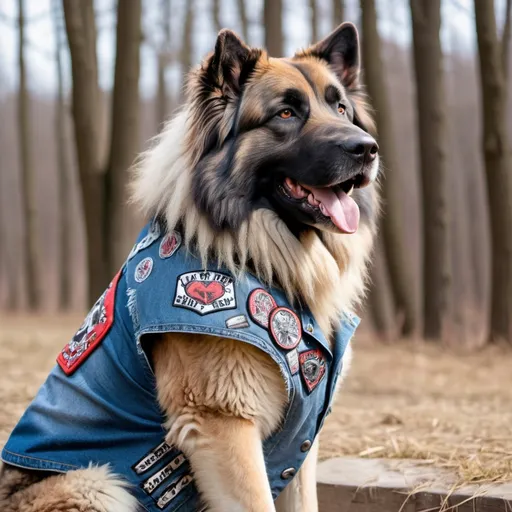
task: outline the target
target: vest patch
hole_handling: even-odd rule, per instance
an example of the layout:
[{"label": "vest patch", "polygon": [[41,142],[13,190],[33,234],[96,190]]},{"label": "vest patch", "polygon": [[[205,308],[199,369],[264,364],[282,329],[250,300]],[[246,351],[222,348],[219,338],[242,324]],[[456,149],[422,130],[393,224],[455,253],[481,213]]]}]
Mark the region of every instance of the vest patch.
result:
[{"label": "vest patch", "polygon": [[89,312],[82,325],[75,334],[70,342],[66,345],[57,358],[57,362],[66,375],[71,375],[89,356],[102,341],[110,329],[114,321],[114,315],[115,297],[117,286],[121,273],[120,270],[110,284],[107,289],[97,301]]},{"label": "vest patch", "polygon": [[165,235],[162,240],[159,247],[159,257],[163,259],[167,259],[173,255],[181,245],[181,236],[179,232],[174,231]]},{"label": "vest patch", "polygon": [[160,237],[161,232],[160,223],[157,221],[153,221],[150,227],[148,232],[139,242],[135,244],[130,253],[128,257],[128,261],[132,259],[138,252],[147,248]]},{"label": "vest patch", "polygon": [[294,375],[299,371],[299,360],[298,353],[297,349],[293,349],[293,350],[287,353],[286,356],[290,371],[291,374]]},{"label": "vest patch", "polygon": [[299,357],[301,372],[305,383],[309,393],[311,393],[323,378],[326,370],[326,366],[325,359],[322,353],[318,348],[300,353]]},{"label": "vest patch", "polygon": [[154,263],[152,257],[146,257],[137,264],[134,274],[134,278],[137,283],[141,283],[147,279],[151,273],[153,268]]},{"label": "vest patch", "polygon": [[250,328],[249,323],[247,317],[244,315],[238,315],[227,319],[225,323],[227,328],[229,329],[233,329]]},{"label": "vest patch", "polygon": [[193,479],[192,475],[188,474],[180,478],[174,482],[169,486],[158,500],[157,505],[161,510],[168,506],[175,497],[185,488],[192,483]]},{"label": "vest patch", "polygon": [[148,453],[140,460],[135,464],[132,467],[136,474],[141,474],[147,471],[163,458],[172,448],[172,446],[165,442],[162,442]]},{"label": "vest patch", "polygon": [[204,315],[224,310],[236,309],[236,300],[234,282],[232,277],[224,273],[211,271],[197,271],[181,274],[178,278],[175,296],[173,304],[175,306],[191,310],[201,315]]},{"label": "vest patch", "polygon": [[183,454],[180,454],[162,469],[147,479],[142,485],[143,488],[146,493],[150,494],[154,492],[172,473],[184,464],[187,460]]},{"label": "vest patch", "polygon": [[270,316],[269,323],[271,333],[274,340],[280,347],[286,350],[291,350],[297,347],[302,337],[302,331],[300,321],[297,315],[291,310],[285,307],[278,307],[273,310]]},{"label": "vest patch", "polygon": [[250,293],[248,300],[248,307],[249,313],[253,321],[267,330],[269,326],[269,318],[271,311],[277,307],[276,302],[270,293],[261,288],[257,288]]}]

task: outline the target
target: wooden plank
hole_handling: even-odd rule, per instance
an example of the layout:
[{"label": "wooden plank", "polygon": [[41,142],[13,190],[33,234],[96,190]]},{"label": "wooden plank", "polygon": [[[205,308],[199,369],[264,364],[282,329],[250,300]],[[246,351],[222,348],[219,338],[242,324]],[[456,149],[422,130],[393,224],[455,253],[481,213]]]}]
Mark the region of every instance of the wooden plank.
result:
[{"label": "wooden plank", "polygon": [[452,490],[457,479],[454,473],[417,461],[380,459],[336,458],[319,463],[318,475],[319,512],[463,512],[512,512],[512,484],[497,484],[481,486],[471,485]]}]

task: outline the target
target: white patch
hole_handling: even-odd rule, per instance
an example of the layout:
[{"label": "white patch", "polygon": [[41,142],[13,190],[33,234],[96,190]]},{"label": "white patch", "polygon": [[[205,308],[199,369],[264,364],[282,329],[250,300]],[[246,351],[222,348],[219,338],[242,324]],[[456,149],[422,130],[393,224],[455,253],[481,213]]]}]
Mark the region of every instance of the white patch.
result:
[{"label": "white patch", "polygon": [[269,325],[272,336],[275,342],[282,348],[286,350],[293,350],[299,343],[302,335],[302,331],[300,321],[297,315],[289,309],[284,307],[278,307],[273,310],[270,316]]},{"label": "white patch", "polygon": [[157,506],[161,509],[165,508],[175,497],[193,481],[193,477],[191,475],[187,474],[171,484],[168,489],[164,492],[157,502]]},{"label": "white patch", "polygon": [[174,306],[192,310],[201,315],[205,315],[211,313],[236,308],[236,300],[234,283],[234,279],[230,276],[219,272],[209,271],[204,272],[198,271],[183,274],[178,277],[176,292],[174,300]]},{"label": "white patch", "polygon": [[163,458],[173,447],[164,441],[148,453],[139,461],[131,468],[138,474],[142,474],[153,466]]},{"label": "white patch", "polygon": [[161,485],[174,471],[180,467],[186,462],[186,458],[182,453],[176,457],[161,470],[157,472],[145,481],[142,486],[145,492],[149,494],[153,493],[155,489]]},{"label": "white patch", "polygon": [[127,259],[130,260],[139,252],[144,249],[148,247],[153,243],[160,237],[161,231],[160,224],[158,221],[154,221],[151,225],[148,232],[141,241],[137,243],[132,249]]},{"label": "white patch", "polygon": [[298,372],[299,368],[299,358],[297,349],[294,349],[286,354],[286,356],[290,370],[291,374],[294,375]]},{"label": "white patch", "polygon": [[249,327],[249,323],[247,318],[246,316],[242,314],[243,315],[238,315],[230,318],[226,320],[226,327],[230,329],[234,329],[247,328]]},{"label": "white patch", "polygon": [[146,257],[137,264],[134,274],[134,278],[136,282],[141,283],[147,279],[151,273],[153,268],[153,259],[150,257]]}]

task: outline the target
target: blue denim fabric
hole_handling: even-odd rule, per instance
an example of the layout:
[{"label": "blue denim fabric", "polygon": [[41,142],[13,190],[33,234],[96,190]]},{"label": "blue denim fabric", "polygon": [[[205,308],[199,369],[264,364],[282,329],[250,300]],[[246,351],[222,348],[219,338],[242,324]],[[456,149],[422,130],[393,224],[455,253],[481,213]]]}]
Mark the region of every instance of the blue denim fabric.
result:
[{"label": "blue denim fabric", "polygon": [[[289,402],[281,428],[264,441],[264,455],[272,494],[275,499],[291,480],[282,478],[282,471],[288,468],[299,469],[308,453],[300,450],[305,440],[313,441],[327,416],[341,369],[343,354],[359,322],[355,315],[346,314],[335,337],[332,351],[309,310],[293,308],[280,289],[268,289],[277,304],[295,310],[302,323],[302,338],[297,348],[299,353],[313,349],[322,349],[327,371],[316,387],[309,393],[300,371],[292,375],[286,356],[287,352],[274,342],[268,330],[253,321],[248,311],[248,296],[253,289],[264,287],[254,276],[246,274],[234,285],[235,305],[206,314],[173,305],[179,276],[189,272],[203,272],[201,262],[182,246],[171,256],[165,259],[158,255],[162,236],[159,225],[154,223],[145,227],[123,268],[116,292],[114,324],[102,342],[72,375],[66,376],[59,366],[55,367],[14,430],[2,452],[3,462],[19,467],[60,472],[86,467],[89,463],[108,464],[133,485],[132,492],[148,511],[168,511],[193,512],[201,509],[200,499],[191,474],[188,461],[178,449],[165,443],[164,416],[157,402],[154,377],[146,356],[144,336],[151,333],[177,332],[198,333],[236,339],[259,348],[271,356],[280,368],[288,390]],[[137,281],[135,277],[140,261],[152,258],[152,270]],[[226,326],[226,321],[238,315],[246,316],[248,326],[234,329]],[[230,273],[209,264],[213,272]]]}]

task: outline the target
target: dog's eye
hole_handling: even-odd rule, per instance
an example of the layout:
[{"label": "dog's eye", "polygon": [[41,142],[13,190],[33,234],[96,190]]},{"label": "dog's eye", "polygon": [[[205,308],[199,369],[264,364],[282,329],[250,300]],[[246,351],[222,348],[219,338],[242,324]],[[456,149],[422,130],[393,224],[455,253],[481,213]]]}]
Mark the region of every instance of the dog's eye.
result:
[{"label": "dog's eye", "polygon": [[340,103],[339,105],[338,103],[338,112],[343,115],[345,114],[346,110],[346,109],[345,105],[344,105]]},{"label": "dog's eye", "polygon": [[280,117],[283,119],[288,119],[296,115],[295,114],[292,109],[284,109],[278,113],[279,117]]}]

